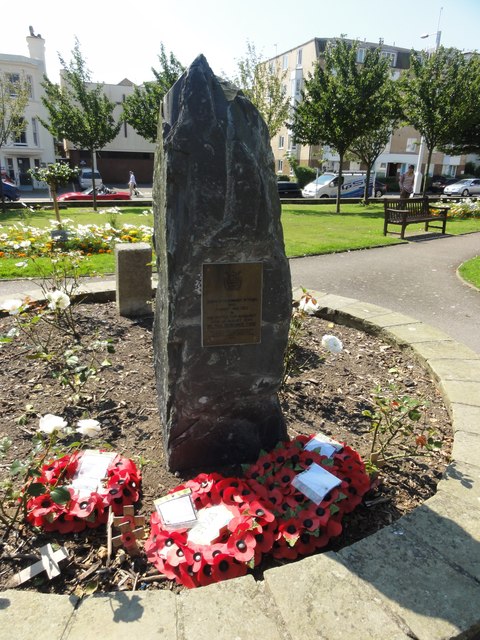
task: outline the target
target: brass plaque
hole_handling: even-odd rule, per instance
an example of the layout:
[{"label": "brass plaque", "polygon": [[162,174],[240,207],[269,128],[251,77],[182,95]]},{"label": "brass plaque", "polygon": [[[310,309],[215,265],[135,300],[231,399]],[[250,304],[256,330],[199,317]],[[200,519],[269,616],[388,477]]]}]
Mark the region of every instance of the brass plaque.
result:
[{"label": "brass plaque", "polygon": [[208,263],[203,265],[202,284],[202,346],[222,346],[252,344],[257,344],[261,342],[262,301],[262,285],[263,263]]}]

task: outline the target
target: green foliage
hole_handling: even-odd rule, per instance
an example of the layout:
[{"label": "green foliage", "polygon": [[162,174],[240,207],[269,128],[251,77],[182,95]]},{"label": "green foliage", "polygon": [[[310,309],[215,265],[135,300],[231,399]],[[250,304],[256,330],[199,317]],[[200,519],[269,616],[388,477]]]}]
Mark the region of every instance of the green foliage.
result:
[{"label": "green foliage", "polygon": [[378,129],[377,119],[372,115],[378,107],[383,115],[382,100],[391,101],[393,93],[392,85],[388,81],[388,61],[380,55],[380,49],[368,50],[362,65],[357,64],[358,42],[348,43],[342,37],[325,50],[323,65],[320,60],[313,72],[305,82],[303,100],[296,106],[292,127],[295,140],[303,144],[314,145],[327,145],[338,152],[340,166],[337,197],[337,212],[340,212],[341,169],[345,155],[357,139]]},{"label": "green foliage", "polygon": [[459,129],[464,128],[467,115],[472,109],[472,84],[470,64],[462,52],[456,49],[440,47],[430,54],[411,51],[410,68],[399,81],[402,94],[403,109],[407,121],[417,129],[423,137],[428,150],[428,157],[424,173],[423,192],[426,188],[426,176],[428,176],[433,151],[436,147],[443,148],[453,143],[455,133],[460,135]]},{"label": "green foliage", "polygon": [[423,421],[426,403],[403,394],[399,394],[394,385],[390,385],[387,393],[378,385],[374,390],[372,396],[372,409],[365,410],[361,413],[371,421],[370,433],[373,435],[370,453],[366,466],[370,473],[376,473],[380,468],[392,463],[397,460],[429,456],[441,448],[442,443],[436,439],[435,429],[426,427]]},{"label": "green foliage", "polygon": [[308,184],[317,178],[317,171],[313,168],[300,165],[297,165],[293,167],[296,179],[301,188]]},{"label": "green foliage", "polygon": [[270,139],[274,137],[285,123],[288,117],[290,101],[283,88],[287,72],[282,72],[278,67],[264,60],[256,50],[254,44],[247,41],[247,52],[245,56],[237,61],[238,69],[237,75],[232,79],[232,83],[238,86],[249,100],[255,105],[268,127]]},{"label": "green foliage", "polygon": [[58,187],[68,183],[76,177],[79,172],[79,168],[70,168],[66,163],[58,162],[45,167],[32,169],[28,170],[32,177],[37,180],[48,184],[54,203],[54,209],[59,228],[61,227],[61,218],[57,199],[58,191]]},{"label": "green foliage", "polygon": [[462,278],[480,290],[480,256],[478,256],[462,264],[459,268],[459,273]]},{"label": "green foliage", "polygon": [[[113,116],[113,112],[116,106],[104,93],[102,84],[92,85],[90,74],[81,53],[78,40],[76,40],[72,55],[72,61],[67,65],[60,56],[60,61],[62,65],[62,85],[53,84],[45,75],[42,85],[46,93],[41,99],[48,113],[48,122],[40,119],[42,123],[53,136],[60,140],[65,139],[71,142],[78,148],[90,151],[92,158],[92,166],[96,166],[95,159],[96,152],[101,149],[116,137],[121,127],[121,123],[116,123]],[[94,191],[94,209],[96,209],[96,199]],[[92,175],[93,188],[95,188],[95,179]]]},{"label": "green foliage", "polygon": [[161,51],[158,57],[160,62],[160,70],[151,69],[156,80],[145,82],[143,86],[135,86],[133,94],[127,97],[124,103],[122,119],[128,123],[142,137],[151,142],[156,142],[160,105],[165,95],[186,69],[171,52],[167,57],[163,43],[160,44]]}]

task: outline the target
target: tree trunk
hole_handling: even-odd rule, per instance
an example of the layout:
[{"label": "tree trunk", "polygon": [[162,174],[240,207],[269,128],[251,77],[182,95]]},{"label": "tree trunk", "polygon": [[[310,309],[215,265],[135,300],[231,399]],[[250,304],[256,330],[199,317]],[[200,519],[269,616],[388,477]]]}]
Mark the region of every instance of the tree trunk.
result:
[{"label": "tree trunk", "polygon": [[[367,164],[367,169],[365,178],[364,197],[364,204],[368,206],[369,200],[370,177],[371,173],[371,165]],[[373,193],[375,196],[375,185],[373,185]]]},{"label": "tree trunk", "polygon": [[336,213],[340,213],[340,204],[341,190],[343,179],[342,169],[344,153],[343,152],[339,152],[339,164],[338,181],[337,188],[336,209]]},{"label": "tree trunk", "polygon": [[92,149],[91,153],[92,159],[91,166],[92,164],[92,177],[93,199],[93,210],[97,212],[97,203],[96,184],[95,180],[96,160],[96,151]]},{"label": "tree trunk", "polygon": [[429,173],[429,169],[431,161],[432,154],[433,152],[433,148],[428,147],[428,151],[427,162],[425,167],[425,171],[423,176],[422,195],[424,198],[426,194],[426,192],[427,178]]},{"label": "tree trunk", "polygon": [[58,225],[58,229],[62,229],[62,223],[60,215],[59,207],[57,199],[57,187],[55,186],[50,186],[50,190],[53,201],[54,211],[55,215]]}]

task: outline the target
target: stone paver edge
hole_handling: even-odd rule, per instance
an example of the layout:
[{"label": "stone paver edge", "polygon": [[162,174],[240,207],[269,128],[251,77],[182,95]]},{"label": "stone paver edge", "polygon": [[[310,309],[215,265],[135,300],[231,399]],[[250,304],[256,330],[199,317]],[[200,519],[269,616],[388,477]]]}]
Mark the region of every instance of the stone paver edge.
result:
[{"label": "stone paver edge", "polygon": [[[462,452],[467,452],[460,462],[477,467],[480,456],[480,426],[476,434],[456,426],[456,416],[464,408],[475,411],[480,418],[480,390],[465,407],[460,401],[451,401],[448,384],[444,384],[441,375],[429,364],[429,360],[438,360],[452,356],[425,357],[414,341],[410,343],[403,336],[399,337],[392,329],[402,325],[428,330],[429,326],[410,317],[397,314],[391,310],[357,300],[315,291],[308,291],[320,304],[319,316],[353,325],[368,331],[381,333],[392,342],[412,348],[418,358],[424,362],[437,379],[447,407],[451,414],[454,434],[454,444],[451,461],[447,469],[455,468],[455,441],[457,433],[461,433],[463,437],[473,436],[467,447],[462,446]],[[97,283],[84,287],[82,294],[88,302],[114,300],[116,295],[111,283]],[[446,342],[452,345],[461,345],[452,340],[449,336],[434,329],[432,341],[425,340],[435,351],[435,341],[440,347]],[[23,605],[29,592],[16,592],[11,590],[6,592],[0,592],[0,603],[4,595],[11,601],[17,593]],[[302,289],[296,287],[293,291],[293,298],[299,298],[302,294]],[[458,380],[458,385],[468,387],[473,381]],[[480,361],[480,357],[472,351],[468,360]],[[460,483],[453,472],[447,483]],[[384,322],[389,315],[396,318],[390,325]],[[452,521],[452,511],[442,514]],[[460,517],[455,523],[462,529],[462,522]],[[39,299],[38,293],[31,293],[32,299]],[[398,526],[402,518],[388,527]],[[71,596],[56,596],[56,598],[69,598],[72,604]],[[13,296],[0,296],[0,301],[9,298]],[[460,363],[464,358],[455,358],[455,362]],[[378,324],[374,321],[377,316],[380,321]],[[322,298],[327,305],[322,307]],[[104,595],[115,597],[115,593]],[[35,597],[42,595],[31,592]],[[415,510],[409,517],[415,517]],[[439,487],[445,482],[441,480]],[[464,628],[463,632],[469,634]]]}]

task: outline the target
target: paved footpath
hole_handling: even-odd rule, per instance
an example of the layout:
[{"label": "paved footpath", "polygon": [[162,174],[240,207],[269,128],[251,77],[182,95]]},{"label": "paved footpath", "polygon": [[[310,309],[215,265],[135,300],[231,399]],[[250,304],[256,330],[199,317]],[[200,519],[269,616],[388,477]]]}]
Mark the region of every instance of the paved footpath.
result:
[{"label": "paved footpath", "polygon": [[[480,347],[473,334],[478,333],[479,293],[458,282],[455,275],[456,264],[478,253],[479,234],[395,247],[292,261],[293,282],[309,288],[320,302],[322,315],[381,332],[384,337],[412,348],[435,376],[453,420],[454,442],[451,461],[434,497],[393,524],[337,553],[327,552],[266,571],[262,581],[249,576],[176,594],[167,590],[123,592],[79,598],[73,595],[48,595],[18,590],[0,591],[0,640],[149,640],[374,640],[479,640],[480,634]],[[112,297],[112,282],[91,282],[87,287],[94,299]],[[451,333],[440,325],[448,321]],[[7,292],[0,286],[0,300]]]}]

